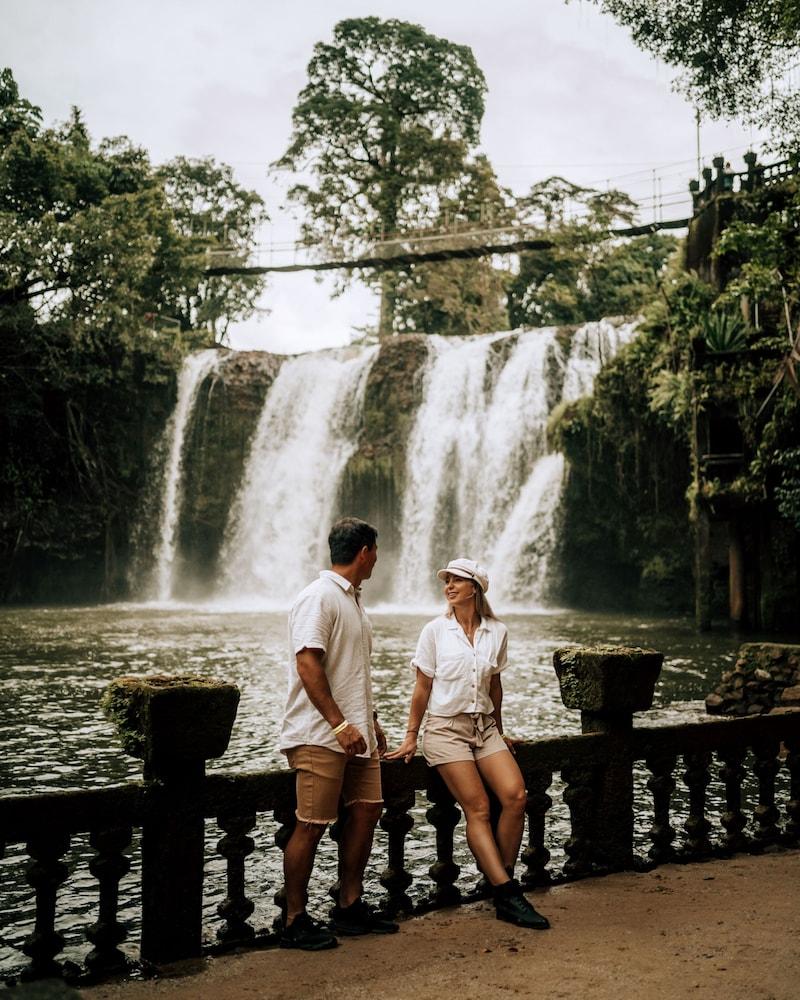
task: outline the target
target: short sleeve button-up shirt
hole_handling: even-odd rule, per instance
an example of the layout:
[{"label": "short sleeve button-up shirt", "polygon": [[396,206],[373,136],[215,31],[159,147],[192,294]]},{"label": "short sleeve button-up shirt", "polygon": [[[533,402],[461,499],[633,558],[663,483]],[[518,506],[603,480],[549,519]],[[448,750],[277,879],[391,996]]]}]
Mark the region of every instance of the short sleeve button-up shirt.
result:
[{"label": "short sleeve button-up shirt", "polygon": [[347,720],[359,729],[367,743],[366,757],[371,756],[377,746],[374,729],[370,661],[372,645],[372,628],[355,589],[349,580],[332,571],[323,571],[317,580],[304,589],[296,599],[289,616],[289,653],[287,702],[278,746],[282,752],[301,745],[317,745],[344,752],[329,724],[311,702],[297,672],[296,654],[304,648],[317,649],[323,652],[322,664],[334,699]]},{"label": "short sleeve button-up shirt", "polygon": [[491,677],[504,669],[507,662],[507,630],[505,625],[496,619],[482,619],[471,644],[455,618],[443,615],[424,625],[411,665],[433,679],[428,708],[430,715],[451,716],[463,713],[492,713],[493,707],[489,693]]}]

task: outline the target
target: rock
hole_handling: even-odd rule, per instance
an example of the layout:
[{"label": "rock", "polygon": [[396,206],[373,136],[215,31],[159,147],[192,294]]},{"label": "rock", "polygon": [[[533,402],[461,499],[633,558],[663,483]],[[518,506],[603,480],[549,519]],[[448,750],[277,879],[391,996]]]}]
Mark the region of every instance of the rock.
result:
[{"label": "rock", "polygon": [[718,694],[712,693],[705,698],[706,709],[709,714],[720,714],[724,711],[725,703],[724,699]]},{"label": "rock", "polygon": [[794,686],[785,688],[780,695],[780,701],[782,706],[800,706],[800,685],[796,685]]},{"label": "rock", "polygon": [[747,707],[746,712],[747,715],[763,714],[764,710],[764,707],[756,704],[752,704]]},{"label": "rock", "polygon": [[764,681],[772,681],[772,674],[766,670],[758,668],[754,672],[754,677],[759,680]]}]

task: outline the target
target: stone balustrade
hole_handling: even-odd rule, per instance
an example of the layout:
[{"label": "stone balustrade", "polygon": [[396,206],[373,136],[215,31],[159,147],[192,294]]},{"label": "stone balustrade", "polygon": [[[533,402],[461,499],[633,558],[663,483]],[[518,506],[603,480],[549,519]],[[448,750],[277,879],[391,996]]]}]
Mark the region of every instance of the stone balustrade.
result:
[{"label": "stone balustrade", "polygon": [[[94,855],[87,867],[97,884],[97,919],[85,930],[89,945],[78,980],[120,973],[127,963],[120,946],[127,935],[118,913],[118,887],[131,862],[135,831],[141,831],[141,962],[158,964],[201,954],[203,878],[203,825],[215,822],[221,834],[215,848],[225,863],[227,894],[217,909],[216,947],[250,946],[274,941],[274,934],[251,923],[255,900],[248,898],[246,873],[261,862],[252,835],[259,817],[270,813],[276,825],[274,851],[283,850],[294,825],[294,781],[290,771],[205,774],[204,759],[224,752],[238,697],[228,684],[213,692],[191,681],[143,679],[144,689],[125,681],[111,698],[129,750],[144,759],[144,780],[110,788],[0,797],[0,845],[23,842],[30,861],[26,872],[36,910],[35,924],[21,949],[30,961],[23,975],[32,979],[61,973],[58,894],[68,877],[71,838],[88,832]],[[521,854],[523,884],[528,888],[630,868],[796,844],[800,838],[800,709],[774,715],[655,726],[647,716],[662,658],[659,652],[626,648],[602,647],[557,650],[554,660],[566,706],[581,711],[582,733],[518,743],[515,752],[527,784],[527,831]],[[459,902],[464,895],[452,844],[461,813],[436,773],[418,757],[410,764],[383,762],[385,809],[377,837],[385,839],[387,865],[380,877],[390,913],[404,914]],[[406,850],[412,830],[430,840],[428,873],[408,865]],[[559,844],[555,819],[562,802],[569,814],[567,835]],[[709,783],[715,778],[723,787],[721,809],[709,809]],[[426,829],[414,830],[418,794],[427,798]],[[282,886],[263,886],[280,907]],[[633,829],[647,826],[646,843],[637,842]]]}]

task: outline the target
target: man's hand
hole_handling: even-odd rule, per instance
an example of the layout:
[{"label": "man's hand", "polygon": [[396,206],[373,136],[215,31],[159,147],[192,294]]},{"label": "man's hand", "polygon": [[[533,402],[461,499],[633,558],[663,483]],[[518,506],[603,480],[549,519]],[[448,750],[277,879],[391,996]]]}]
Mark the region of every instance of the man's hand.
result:
[{"label": "man's hand", "polygon": [[379,722],[376,717],[374,721],[374,728],[379,756],[383,757],[387,750],[387,742],[386,737]]},{"label": "man's hand", "polygon": [[348,724],[346,728],[336,734],[336,738],[348,757],[356,756],[365,753],[367,749],[367,744],[365,739],[358,728],[352,724]]}]

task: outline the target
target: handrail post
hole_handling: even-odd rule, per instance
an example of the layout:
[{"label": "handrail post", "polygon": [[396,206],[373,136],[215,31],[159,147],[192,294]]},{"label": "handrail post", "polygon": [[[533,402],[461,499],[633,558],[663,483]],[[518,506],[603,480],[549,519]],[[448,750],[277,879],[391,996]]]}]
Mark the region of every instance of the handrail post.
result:
[{"label": "handrail post", "polygon": [[142,911],[141,958],[159,964],[201,955],[204,846],[204,820],[202,800],[206,760],[221,756],[226,751],[238,704],[239,692],[234,685],[196,677],[144,677],[119,679],[111,683],[104,705],[108,714],[117,725],[125,749],[144,760],[144,778],[147,788],[147,801],[142,831]]},{"label": "handrail post", "polygon": [[597,788],[597,837],[595,841],[596,861],[606,869],[615,870],[630,868],[633,863],[633,765],[631,743],[633,712],[651,708],[654,689],[663,661],[663,653],[632,647],[597,646],[561,648],[554,652],[554,664],[560,685],[562,701],[566,707],[581,710],[582,733],[603,733],[606,737],[606,752]]}]

